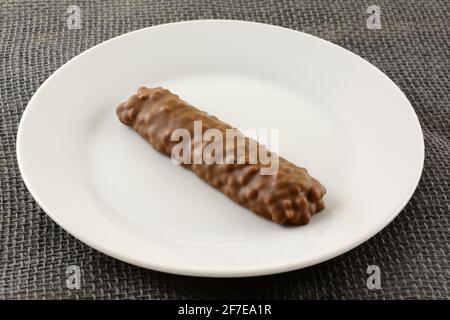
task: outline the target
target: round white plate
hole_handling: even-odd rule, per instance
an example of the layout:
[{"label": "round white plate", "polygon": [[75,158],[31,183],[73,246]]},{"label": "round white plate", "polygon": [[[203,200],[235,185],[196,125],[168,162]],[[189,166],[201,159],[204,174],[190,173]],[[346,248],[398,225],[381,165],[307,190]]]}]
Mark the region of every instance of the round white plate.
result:
[{"label": "round white plate", "polygon": [[[279,27],[256,23],[217,20],[183,22],[142,29],[107,41],[84,52],[64,65],[42,84],[29,103],[20,122],[17,140],[17,153],[20,169],[27,187],[40,206],[54,221],[83,242],[108,255],[139,266],[172,273],[201,276],[232,277],[269,274],[306,267],[337,256],[364,242],[385,227],[403,208],[414,192],[422,172],[424,147],[420,125],[408,100],[391,80],[368,62],[341,47],[307,34]],[[167,87],[186,101],[241,129],[256,128],[280,130],[280,155],[299,165],[305,167],[327,187],[326,209],[314,216],[309,225],[298,227],[283,227],[264,219],[241,207],[202,181],[189,171],[174,165],[170,159],[158,153],[136,133],[119,122],[114,108],[143,85]]]}]

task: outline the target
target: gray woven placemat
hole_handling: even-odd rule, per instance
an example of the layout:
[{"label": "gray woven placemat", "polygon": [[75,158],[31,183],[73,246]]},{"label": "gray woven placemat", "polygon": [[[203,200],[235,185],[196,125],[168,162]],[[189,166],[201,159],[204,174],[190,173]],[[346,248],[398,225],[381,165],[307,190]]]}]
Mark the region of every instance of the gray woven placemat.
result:
[{"label": "gray woven placemat", "polygon": [[[450,1],[379,1],[248,1],[102,1],[4,1],[0,3],[0,287],[0,298],[148,298],[155,299],[178,298],[270,298],[283,299],[318,298],[450,298],[450,198]],[[405,209],[386,229],[364,244],[344,255],[316,266],[284,274],[246,279],[209,279],[178,276],[141,269],[106,256],[70,236],[48,218],[31,197],[22,182],[15,156],[15,138],[20,117],[31,96],[48,76],[64,63],[77,54],[105,40],[130,31],[153,25],[181,20],[218,18],[256,21],[283,26],[313,34],[343,46],[370,61],[394,80],[409,98],[418,115],[424,133],[426,148],[425,168],[418,189]],[[66,268],[70,265],[79,265],[81,273],[81,289],[68,289],[66,285]],[[381,272],[381,289],[369,290],[366,285],[368,265],[378,265]],[[381,7],[381,29],[368,29],[366,8],[375,4]],[[72,3],[81,8],[81,29],[69,29],[67,25],[67,8]]]}]

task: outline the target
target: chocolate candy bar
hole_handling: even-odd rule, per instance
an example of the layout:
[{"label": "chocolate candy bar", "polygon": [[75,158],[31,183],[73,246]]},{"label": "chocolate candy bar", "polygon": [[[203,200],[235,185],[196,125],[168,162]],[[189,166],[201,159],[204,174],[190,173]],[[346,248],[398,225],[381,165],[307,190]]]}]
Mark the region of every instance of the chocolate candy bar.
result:
[{"label": "chocolate candy bar", "polygon": [[[209,143],[203,139],[191,141],[191,146],[194,151],[190,154],[186,153],[184,159],[190,160],[179,164],[191,170],[198,176],[239,204],[251,210],[257,214],[280,224],[304,225],[308,223],[312,215],[324,208],[324,202],[322,198],[325,194],[326,190],[318,181],[309,175],[306,169],[297,166],[283,158],[278,157],[277,161],[278,169],[274,174],[261,174],[262,170],[269,165],[260,158],[250,158],[248,154],[251,146],[255,146],[261,151],[266,147],[249,138],[244,137],[244,152],[238,152],[235,146],[223,145],[223,154],[227,155],[226,161],[221,163],[217,162],[195,161],[197,146],[202,143],[205,151]],[[119,105],[116,110],[117,115],[121,122],[135,130],[157,150],[169,156],[173,155],[174,148],[180,143],[174,138],[173,133],[178,129],[183,129],[191,135],[195,135],[195,122],[201,121],[201,128],[204,132],[208,129],[216,129],[225,135],[225,131],[233,127],[181,100],[178,96],[163,88],[150,88],[142,87],[127,100]],[[235,161],[230,162],[230,158]]]}]

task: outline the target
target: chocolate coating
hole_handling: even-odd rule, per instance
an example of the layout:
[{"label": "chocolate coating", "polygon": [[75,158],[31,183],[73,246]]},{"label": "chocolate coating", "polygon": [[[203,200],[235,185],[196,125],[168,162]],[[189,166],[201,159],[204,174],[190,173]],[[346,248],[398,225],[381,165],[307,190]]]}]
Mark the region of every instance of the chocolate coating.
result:
[{"label": "chocolate coating", "polygon": [[[266,218],[270,219],[279,224],[286,224],[303,225],[308,223],[312,215],[324,208],[324,202],[322,198],[326,192],[325,188],[315,179],[309,175],[306,169],[297,166],[283,158],[279,157],[279,169],[274,175],[260,175],[260,169],[265,166],[258,160],[256,164],[244,159],[244,163],[226,164],[181,164],[192,172],[239,204]],[[231,126],[181,100],[178,96],[163,88],[150,88],[142,87],[127,100],[119,105],[116,110],[117,115],[121,122],[135,130],[157,150],[164,154],[170,156],[173,148],[179,141],[171,141],[171,134],[176,129],[183,128],[188,130],[194,136],[194,121],[202,120],[203,131],[212,128],[217,129],[224,133],[226,129],[232,129]],[[247,151],[250,142],[250,138],[245,138],[245,146]],[[260,149],[265,147],[256,143]],[[208,143],[203,142],[205,148]]]}]

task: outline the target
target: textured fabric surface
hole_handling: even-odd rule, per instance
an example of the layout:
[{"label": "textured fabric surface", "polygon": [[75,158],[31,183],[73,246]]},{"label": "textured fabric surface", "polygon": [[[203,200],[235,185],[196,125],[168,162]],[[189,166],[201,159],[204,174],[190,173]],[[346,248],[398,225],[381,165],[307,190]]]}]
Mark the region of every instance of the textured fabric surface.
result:
[{"label": "textured fabric surface", "polygon": [[[390,1],[345,1],[256,1],[252,0],[232,1],[80,1],[4,1],[0,3],[0,288],[0,298],[12,299],[19,298],[145,298],[149,299],[194,298],[273,298],[277,299],[322,298],[450,298],[450,62],[450,1]],[[366,243],[335,259],[306,269],[272,276],[237,279],[211,279],[178,276],[142,269],[111,258],[85,245],[68,234],[53,222],[37,205],[22,182],[15,155],[15,142],[18,123],[27,103],[40,84],[58,68],[77,54],[107,39],[140,28],[174,21],[217,18],[256,21],[282,26],[309,33],[341,45],[368,60],[392,78],[407,95],[418,115],[425,136],[426,157],[423,175],[418,188],[408,205],[390,225]],[[81,289],[67,290],[65,272],[68,265],[78,265],[81,269]],[[371,30],[366,27],[367,7],[373,3],[381,7],[381,30]],[[74,3],[81,8],[82,29],[70,30],[67,26],[67,6]],[[368,265],[379,265],[381,272],[381,290],[369,290],[366,285]]]}]

